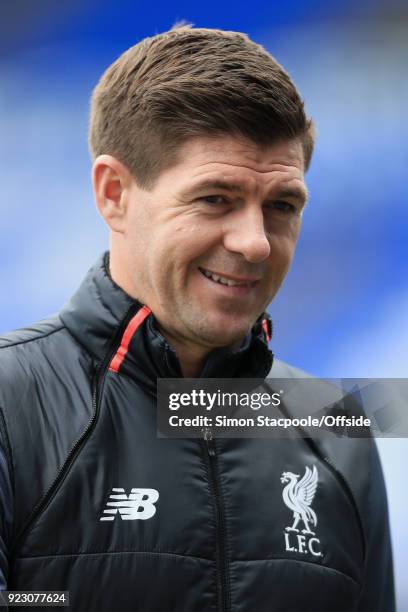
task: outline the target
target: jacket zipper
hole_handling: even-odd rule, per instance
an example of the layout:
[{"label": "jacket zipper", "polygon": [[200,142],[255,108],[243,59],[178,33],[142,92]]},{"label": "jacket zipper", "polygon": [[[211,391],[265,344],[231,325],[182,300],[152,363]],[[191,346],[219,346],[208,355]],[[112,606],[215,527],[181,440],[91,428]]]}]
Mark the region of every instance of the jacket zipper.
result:
[{"label": "jacket zipper", "polygon": [[94,428],[98,419],[99,411],[100,390],[108,367],[120,344],[125,329],[131,319],[140,307],[139,305],[132,305],[117,330],[113,341],[103,360],[97,366],[92,385],[92,407],[93,409],[91,417],[82,433],[72,446],[64,462],[53,481],[46,492],[33,509],[28,520],[22,529],[16,536],[10,550],[10,558],[14,559],[19,546],[35,521],[47,507],[68,473],[75,459],[87,438]]},{"label": "jacket zipper", "polygon": [[230,609],[229,602],[228,577],[228,561],[226,553],[226,539],[225,516],[217,467],[217,457],[216,446],[211,429],[207,428],[204,431],[204,443],[208,468],[209,480],[214,502],[216,522],[216,550],[217,572],[217,590],[218,608],[219,612],[226,612]]}]

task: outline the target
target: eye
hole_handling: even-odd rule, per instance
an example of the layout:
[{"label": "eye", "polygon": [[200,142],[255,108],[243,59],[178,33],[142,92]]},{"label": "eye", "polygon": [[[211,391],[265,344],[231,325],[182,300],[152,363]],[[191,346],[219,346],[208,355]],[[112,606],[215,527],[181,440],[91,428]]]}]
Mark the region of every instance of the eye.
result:
[{"label": "eye", "polygon": [[218,195],[208,195],[210,196],[205,196],[200,198],[200,200],[212,206],[218,206],[229,203],[228,202],[228,201],[224,196]]},{"label": "eye", "polygon": [[276,201],[264,206],[268,209],[274,211],[279,211],[280,213],[287,214],[292,214],[297,212],[297,210],[296,206],[290,203],[282,201]]}]

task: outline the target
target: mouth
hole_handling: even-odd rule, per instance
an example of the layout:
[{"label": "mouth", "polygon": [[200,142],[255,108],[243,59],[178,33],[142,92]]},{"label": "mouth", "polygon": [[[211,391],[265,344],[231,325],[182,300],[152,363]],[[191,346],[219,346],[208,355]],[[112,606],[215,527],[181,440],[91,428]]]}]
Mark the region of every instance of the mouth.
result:
[{"label": "mouth", "polygon": [[241,278],[233,277],[229,275],[222,275],[201,267],[199,267],[200,272],[209,280],[217,284],[233,288],[233,287],[249,289],[254,287],[258,283],[259,279],[253,278]]}]

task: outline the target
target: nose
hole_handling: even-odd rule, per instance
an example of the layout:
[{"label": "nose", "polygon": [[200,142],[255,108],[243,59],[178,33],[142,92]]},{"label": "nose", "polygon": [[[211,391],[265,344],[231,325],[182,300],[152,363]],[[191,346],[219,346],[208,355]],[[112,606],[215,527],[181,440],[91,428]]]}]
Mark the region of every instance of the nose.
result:
[{"label": "nose", "polygon": [[251,263],[260,263],[269,257],[271,249],[269,240],[264,225],[264,219],[262,209],[255,210],[241,211],[243,213],[234,217],[225,229],[224,236],[224,247],[229,251],[243,255],[246,260]]}]

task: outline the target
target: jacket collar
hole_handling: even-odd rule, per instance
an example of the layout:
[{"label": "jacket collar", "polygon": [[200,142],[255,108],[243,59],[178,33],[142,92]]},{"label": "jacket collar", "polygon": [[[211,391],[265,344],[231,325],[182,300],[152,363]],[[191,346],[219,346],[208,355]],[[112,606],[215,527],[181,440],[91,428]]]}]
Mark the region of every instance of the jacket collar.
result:
[{"label": "jacket collar", "polygon": [[[180,366],[175,352],[160,333],[153,312],[142,313],[143,305],[126,294],[111,278],[109,272],[109,253],[105,253],[90,270],[78,290],[61,312],[61,319],[75,339],[91,353],[97,361],[111,363],[119,347],[126,354],[117,371],[139,380],[149,386],[156,383],[157,377],[182,377]],[[266,335],[271,328],[269,316],[265,315],[259,319],[239,350],[233,353],[225,348],[216,349],[210,353],[201,373],[201,377],[230,377],[265,378],[271,368],[273,356],[267,345]]]}]

